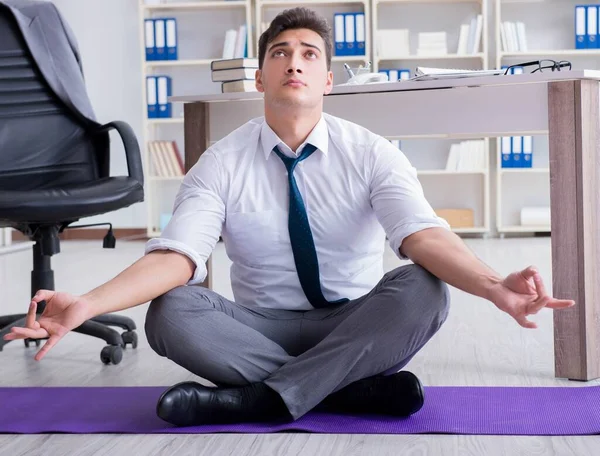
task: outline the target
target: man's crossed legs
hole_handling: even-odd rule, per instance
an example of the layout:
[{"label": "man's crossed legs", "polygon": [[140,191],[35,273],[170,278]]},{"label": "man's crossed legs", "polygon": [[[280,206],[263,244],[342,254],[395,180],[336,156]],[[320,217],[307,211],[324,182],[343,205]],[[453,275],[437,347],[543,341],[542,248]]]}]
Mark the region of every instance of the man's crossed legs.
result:
[{"label": "man's crossed legs", "polygon": [[195,374],[215,384],[219,388],[210,388],[189,382],[174,386],[161,397],[157,410],[162,419],[179,425],[287,418],[297,419],[319,404],[332,404],[349,411],[369,411],[405,415],[413,413],[423,405],[422,389],[417,378],[409,372],[396,373],[430,340],[447,318],[450,298],[447,285],[418,265],[406,265],[388,272],[368,294],[342,305],[307,311],[297,311],[242,307],[203,287],[187,286],[179,287],[154,300],[149,307],[145,327],[150,346],[160,355],[168,358]]}]

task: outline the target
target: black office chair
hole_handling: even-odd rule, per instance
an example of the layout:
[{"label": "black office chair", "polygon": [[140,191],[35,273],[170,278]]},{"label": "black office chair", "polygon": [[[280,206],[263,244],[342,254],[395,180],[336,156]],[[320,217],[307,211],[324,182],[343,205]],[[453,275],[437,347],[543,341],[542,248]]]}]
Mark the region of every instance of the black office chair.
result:
[{"label": "black office chair", "polygon": [[[60,252],[59,234],[81,218],[107,213],[144,200],[143,172],[138,142],[130,126],[123,122],[117,121],[102,125],[85,117],[59,98],[45,78],[10,10],[0,3],[0,227],[11,227],[23,233],[35,243],[33,247],[33,270],[31,274],[31,295],[40,289],[54,290],[54,276],[51,267],[51,256]],[[101,350],[101,360],[106,364],[117,364],[121,361],[126,344],[137,346],[136,326],[133,320],[119,315],[103,315],[83,323],[75,332],[103,339],[108,345]],[[121,135],[125,150],[129,176],[110,177],[109,165],[110,145],[109,131],[114,129]],[[7,342],[2,338],[14,326],[24,326],[25,314],[0,316],[0,352]],[[104,247],[115,247],[112,226],[104,242]],[[24,340],[27,347],[31,341],[40,346],[40,340]],[[122,335],[109,326],[125,329]],[[64,56],[53,55],[59,65]],[[38,314],[44,310],[45,301],[38,308]]]}]

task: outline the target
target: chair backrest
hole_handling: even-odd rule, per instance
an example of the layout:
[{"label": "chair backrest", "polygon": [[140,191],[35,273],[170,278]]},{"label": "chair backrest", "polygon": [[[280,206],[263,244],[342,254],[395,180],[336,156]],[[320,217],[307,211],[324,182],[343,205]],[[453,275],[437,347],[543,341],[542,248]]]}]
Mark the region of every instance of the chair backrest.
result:
[{"label": "chair backrest", "polygon": [[90,134],[88,125],[71,111],[51,89],[39,69],[11,12],[0,4],[0,190],[27,190],[57,188],[66,188],[101,178],[107,163],[100,165],[98,158],[103,154],[109,155],[106,137]]}]

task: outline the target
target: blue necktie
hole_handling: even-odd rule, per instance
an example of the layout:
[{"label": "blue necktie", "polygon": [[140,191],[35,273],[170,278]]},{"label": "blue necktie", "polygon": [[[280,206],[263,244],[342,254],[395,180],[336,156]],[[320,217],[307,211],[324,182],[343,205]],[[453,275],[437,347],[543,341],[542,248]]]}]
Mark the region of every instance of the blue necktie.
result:
[{"label": "blue necktie", "polygon": [[331,302],[326,300],[322,293],[320,283],[319,268],[315,246],[304,203],[293,175],[294,169],[299,162],[309,157],[317,148],[311,144],[306,144],[301,153],[297,158],[288,157],[281,153],[276,145],[273,150],[282,160],[288,171],[289,189],[289,214],[288,225],[292,249],[299,279],[305,295],[313,307],[318,308],[349,302],[347,298]]}]

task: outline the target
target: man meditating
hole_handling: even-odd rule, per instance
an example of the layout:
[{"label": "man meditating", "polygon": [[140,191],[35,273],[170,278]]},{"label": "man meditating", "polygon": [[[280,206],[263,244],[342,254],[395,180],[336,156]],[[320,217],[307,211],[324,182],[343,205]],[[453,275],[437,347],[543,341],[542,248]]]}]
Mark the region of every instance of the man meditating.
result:
[{"label": "man meditating", "polygon": [[[527,317],[545,307],[557,309],[574,305],[573,301],[552,299],[546,292],[537,270],[531,266],[504,278],[479,261],[426,200],[415,171],[403,153],[384,138],[348,121],[323,113],[323,97],[332,90],[332,39],[329,24],[309,9],[293,8],[278,15],[260,38],[256,87],[264,96],[264,117],[247,122],[205,151],[185,177],[175,202],[173,217],[160,238],[149,240],[144,256],[109,282],[80,297],[41,289],[33,298],[26,328],[13,328],[7,339],[50,337],[35,357],[39,361],[69,331],[92,317],[150,302],[145,328],[149,344],[156,352],[217,386],[211,387],[188,381],[168,388],[157,403],[157,414],[165,421],[182,426],[216,423],[295,420],[319,405],[338,412],[383,414],[404,417],[418,412],[424,404],[423,386],[415,375],[402,369],[442,326],[449,312],[448,284],[492,302],[526,328],[536,327]],[[205,263],[221,235],[232,263],[231,276],[234,302],[198,285],[207,275]],[[382,259],[387,241],[397,256],[413,262],[384,274]],[[39,300],[47,300],[46,310],[36,321],[35,310]]]}]

